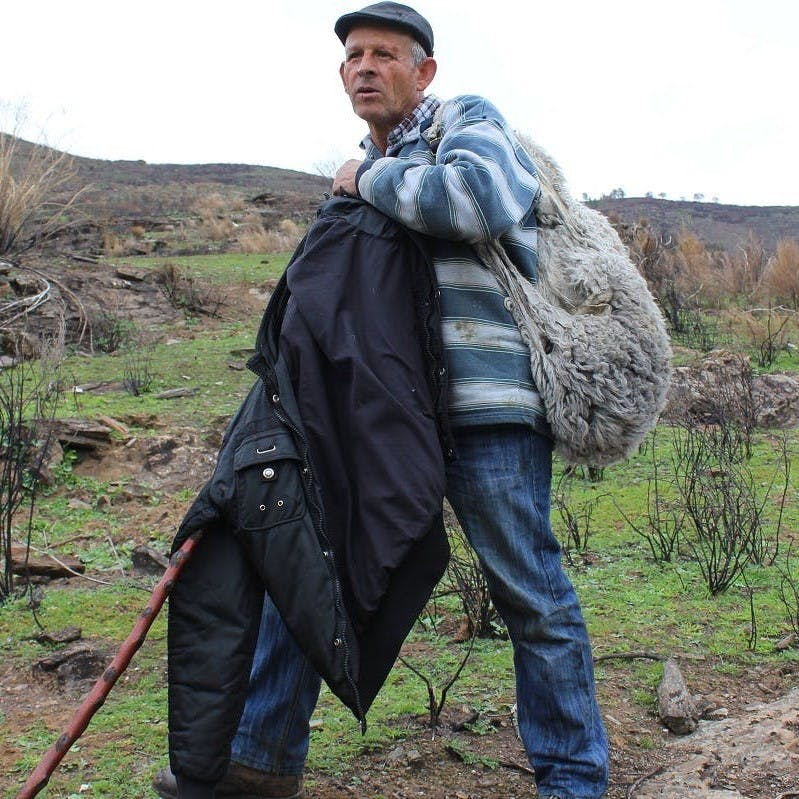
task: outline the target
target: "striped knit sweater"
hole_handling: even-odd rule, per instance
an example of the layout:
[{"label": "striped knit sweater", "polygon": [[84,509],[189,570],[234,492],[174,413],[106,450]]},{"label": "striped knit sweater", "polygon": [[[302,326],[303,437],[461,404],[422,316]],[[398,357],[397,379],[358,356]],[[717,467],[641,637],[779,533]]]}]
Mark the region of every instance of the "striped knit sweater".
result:
[{"label": "striped knit sweater", "polygon": [[361,196],[388,216],[434,239],[434,258],[441,299],[443,336],[449,375],[449,408],[452,425],[490,425],[498,423],[524,423],[546,431],[542,405],[532,379],[528,349],[504,303],[505,297],[491,272],[481,263],[470,245],[499,238],[523,275],[534,281],[537,275],[536,226],[534,210],[540,191],[534,165],[497,109],[480,96],[460,96],[445,103],[441,113],[441,135],[435,152],[423,134],[430,129],[440,101],[429,95],[411,115],[392,132],[385,158],[367,135],[363,142],[367,159],[358,174],[357,185]]}]

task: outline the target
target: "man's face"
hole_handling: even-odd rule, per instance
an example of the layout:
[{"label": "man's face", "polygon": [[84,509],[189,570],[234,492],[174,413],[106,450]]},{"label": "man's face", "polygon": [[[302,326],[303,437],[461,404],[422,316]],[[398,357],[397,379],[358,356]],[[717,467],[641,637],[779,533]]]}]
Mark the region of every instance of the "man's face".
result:
[{"label": "man's face", "polygon": [[435,62],[430,58],[424,60],[421,65],[414,66],[411,51],[413,39],[404,33],[383,27],[360,26],[352,29],[347,37],[345,47],[345,59],[340,68],[340,74],[356,115],[367,122],[372,133],[384,137],[418,105],[435,72]]}]

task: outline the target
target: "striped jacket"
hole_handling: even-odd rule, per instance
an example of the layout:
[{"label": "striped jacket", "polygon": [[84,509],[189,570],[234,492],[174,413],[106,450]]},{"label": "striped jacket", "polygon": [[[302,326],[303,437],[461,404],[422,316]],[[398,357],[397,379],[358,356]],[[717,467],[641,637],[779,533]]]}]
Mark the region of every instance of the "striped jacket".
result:
[{"label": "striped jacket", "polygon": [[367,135],[362,144],[366,151],[366,161],[357,174],[359,195],[386,214],[410,228],[433,237],[435,266],[441,297],[442,329],[449,375],[449,409],[452,425],[489,425],[499,423],[525,423],[546,431],[543,408],[531,376],[529,352],[505,303],[505,297],[491,272],[480,261],[470,245],[499,238],[517,267],[530,281],[537,278],[536,224],[535,208],[540,192],[535,166],[502,116],[490,102],[478,96],[466,95],[445,102],[441,112],[441,135],[435,147],[427,139],[439,101],[429,95],[408,119],[392,133],[385,158]]}]

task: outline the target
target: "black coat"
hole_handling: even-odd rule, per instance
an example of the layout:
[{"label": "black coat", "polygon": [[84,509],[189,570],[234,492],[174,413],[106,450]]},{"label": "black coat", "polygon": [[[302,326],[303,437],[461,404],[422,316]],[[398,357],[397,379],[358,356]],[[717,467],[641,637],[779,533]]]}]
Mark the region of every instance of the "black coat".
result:
[{"label": "black coat", "polygon": [[445,416],[445,382],[434,271],[425,243],[362,201],[342,198],[326,202],[271,298],[258,333],[256,353],[248,365],[260,377],[228,427],[213,475],[186,514],[174,544],[176,550],[188,536],[202,531],[202,539],[171,594],[169,616],[169,731],[172,771],[193,780],[214,782],[223,775],[243,705],[266,589],[302,650],[333,691],[362,720],[389,671],[403,641],[447,564],[448,548],[441,515],[444,481],[443,450],[449,450]]}]

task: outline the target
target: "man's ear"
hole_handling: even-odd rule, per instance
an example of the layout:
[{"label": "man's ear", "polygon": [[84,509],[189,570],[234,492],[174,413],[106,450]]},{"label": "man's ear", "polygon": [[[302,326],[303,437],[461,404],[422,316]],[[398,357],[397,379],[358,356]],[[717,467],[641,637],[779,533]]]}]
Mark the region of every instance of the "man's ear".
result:
[{"label": "man's ear", "polygon": [[346,90],[346,85],[344,79],[344,73],[345,65],[343,61],[340,65],[339,72],[342,82],[345,86],[345,92]]},{"label": "man's ear", "polygon": [[419,74],[417,85],[419,90],[424,91],[432,81],[435,76],[437,69],[437,63],[434,58],[429,57],[422,61],[418,68]]}]

